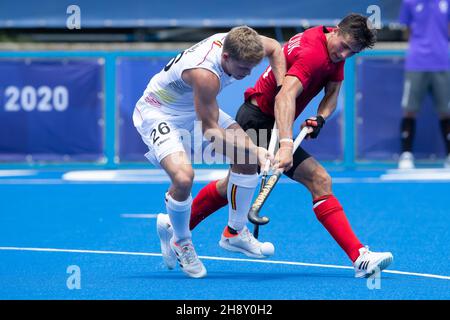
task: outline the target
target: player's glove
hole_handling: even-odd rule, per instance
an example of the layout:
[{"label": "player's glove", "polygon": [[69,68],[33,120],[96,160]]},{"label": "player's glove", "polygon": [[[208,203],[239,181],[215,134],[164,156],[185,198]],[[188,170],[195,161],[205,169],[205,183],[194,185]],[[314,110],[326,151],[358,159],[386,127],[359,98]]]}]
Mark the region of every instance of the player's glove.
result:
[{"label": "player's glove", "polygon": [[319,116],[309,118],[305,120],[304,125],[303,123],[302,128],[305,126],[310,126],[313,130],[308,136],[313,139],[317,138],[318,135],[321,129],[325,123],[325,119],[322,116],[318,115]]}]

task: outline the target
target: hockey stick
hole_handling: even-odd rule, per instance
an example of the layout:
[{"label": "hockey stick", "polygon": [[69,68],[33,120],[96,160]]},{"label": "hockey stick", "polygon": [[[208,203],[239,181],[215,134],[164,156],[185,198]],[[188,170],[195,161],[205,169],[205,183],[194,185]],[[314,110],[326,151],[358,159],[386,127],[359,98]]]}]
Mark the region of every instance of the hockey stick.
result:
[{"label": "hockey stick", "polygon": [[[269,144],[268,151],[273,154],[275,150],[276,144],[278,141],[278,134],[277,129],[276,122],[275,122],[272,130],[271,137]],[[260,188],[259,192],[261,193],[266,183],[267,176],[270,168],[270,161],[269,158],[266,162],[262,172],[262,176]],[[254,224],[254,229],[253,234],[255,238],[258,238],[259,234],[259,224]]]},{"label": "hockey stick", "polygon": [[[264,186],[255,200],[249,211],[248,216],[249,221],[256,225],[262,225],[266,224],[270,221],[268,217],[264,216],[260,217],[259,214],[260,210],[278,181],[283,172],[283,169],[277,169],[270,177]],[[310,127],[304,127],[301,131],[297,137],[294,142],[293,152],[295,152],[298,147],[303,140],[312,130]]]}]

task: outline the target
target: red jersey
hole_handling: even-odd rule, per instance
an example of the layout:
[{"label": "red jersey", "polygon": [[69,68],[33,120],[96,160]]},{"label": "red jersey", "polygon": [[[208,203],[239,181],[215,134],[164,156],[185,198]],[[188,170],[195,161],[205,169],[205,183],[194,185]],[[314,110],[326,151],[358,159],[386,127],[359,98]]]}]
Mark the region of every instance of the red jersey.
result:
[{"label": "red jersey", "polygon": [[[344,61],[333,63],[329,57],[327,47],[327,43],[325,34],[334,30],[333,28],[326,28],[322,26],[318,26],[307,30],[294,36],[284,45],[283,49],[287,64],[287,71],[286,75],[297,77],[303,86],[303,92],[296,98],[296,108],[295,119],[304,110],[307,105],[325,86],[329,82],[341,82],[344,78]],[[277,84],[274,75],[269,66],[266,70],[259,78],[254,87],[248,88],[245,92],[245,100],[255,98],[259,107],[263,113],[274,116],[274,109]]]}]

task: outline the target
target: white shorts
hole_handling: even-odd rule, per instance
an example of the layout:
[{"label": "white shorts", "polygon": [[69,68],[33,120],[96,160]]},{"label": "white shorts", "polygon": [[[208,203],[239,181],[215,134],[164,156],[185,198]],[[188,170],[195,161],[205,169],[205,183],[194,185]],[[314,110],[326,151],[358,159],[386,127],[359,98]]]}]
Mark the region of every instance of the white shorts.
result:
[{"label": "white shorts", "polygon": [[[167,155],[177,152],[184,151],[193,163],[201,162],[202,158],[202,152],[209,143],[203,136],[200,123],[197,119],[196,112],[176,113],[168,113],[153,107],[135,107],[133,114],[133,123],[149,150],[144,156],[155,166],[160,167],[160,163]],[[218,124],[221,128],[226,129],[236,122],[233,118],[221,110],[219,110],[219,115]]]}]

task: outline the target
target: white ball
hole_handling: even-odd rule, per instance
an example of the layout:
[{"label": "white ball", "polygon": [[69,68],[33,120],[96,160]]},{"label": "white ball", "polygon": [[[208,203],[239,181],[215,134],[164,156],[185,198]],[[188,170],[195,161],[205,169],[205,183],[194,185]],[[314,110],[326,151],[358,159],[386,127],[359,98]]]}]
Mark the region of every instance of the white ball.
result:
[{"label": "white ball", "polygon": [[274,255],[275,249],[272,243],[268,242],[263,242],[261,246],[261,253],[266,256],[270,256]]}]

